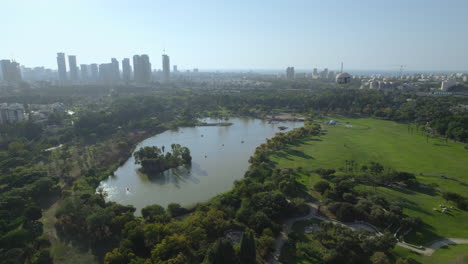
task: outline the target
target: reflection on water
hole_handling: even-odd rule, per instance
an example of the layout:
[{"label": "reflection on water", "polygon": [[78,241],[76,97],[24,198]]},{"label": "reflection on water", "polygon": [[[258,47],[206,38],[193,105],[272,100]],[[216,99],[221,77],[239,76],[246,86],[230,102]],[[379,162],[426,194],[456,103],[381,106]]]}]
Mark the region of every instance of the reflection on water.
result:
[{"label": "reflection on water", "polygon": [[[157,175],[146,175],[138,171],[139,165],[135,165],[133,155],[124,164],[115,171],[114,176],[102,181],[98,188],[102,188],[107,194],[107,199],[123,204],[129,204],[135,206],[139,215],[142,208],[148,205],[157,203],[165,207],[170,203],[178,203],[186,207],[205,201],[218,194],[229,190],[232,186],[234,181],[242,178],[248,167],[248,160],[258,145],[265,142],[266,138],[271,138],[279,131],[278,126],[284,126],[288,127],[287,131],[302,126],[303,122],[284,122],[270,123],[266,121],[255,119],[238,118],[229,120],[234,125],[226,127],[207,126],[203,127],[182,128],[165,132],[142,141],[137,147],[136,150],[144,146],[165,146],[166,150],[170,148],[171,144],[176,143],[189,148],[192,155],[192,166],[184,166],[166,171]],[[217,122],[219,121],[206,119],[207,122]]]}]

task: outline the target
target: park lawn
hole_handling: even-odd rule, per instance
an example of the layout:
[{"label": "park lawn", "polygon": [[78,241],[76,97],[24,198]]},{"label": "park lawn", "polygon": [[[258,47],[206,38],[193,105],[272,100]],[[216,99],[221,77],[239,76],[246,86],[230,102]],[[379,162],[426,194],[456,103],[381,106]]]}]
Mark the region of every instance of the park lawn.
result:
[{"label": "park lawn", "polygon": [[421,255],[407,249],[399,247],[395,247],[392,251],[395,255],[404,258],[411,258],[419,263],[424,264],[438,264],[442,263],[447,264],[468,264],[468,245],[450,245],[443,247],[436,250],[433,255],[427,256]]},{"label": "park lawn", "polygon": [[[410,126],[394,122],[367,118],[354,119],[334,118],[340,123],[335,126],[324,125],[325,134],[318,137],[312,137],[274,153],[270,156],[273,166],[296,168],[301,167],[305,171],[310,171],[319,168],[344,168],[346,160],[353,160],[361,165],[370,161],[375,161],[393,169],[415,173],[419,181],[426,184],[435,183],[440,189],[464,194],[468,193],[468,188],[466,184],[468,179],[468,152],[462,144],[435,138],[426,138],[414,125]],[[447,215],[431,210],[441,204],[447,204],[438,193],[432,193],[422,189],[416,191],[399,189],[378,188],[377,191],[390,199],[395,200],[403,205],[405,214],[420,217],[426,225],[416,232],[412,232],[406,237],[407,241],[422,244],[426,244],[439,237],[461,237],[468,238],[468,212],[457,210],[451,210]],[[318,180],[318,176],[312,175],[309,186]],[[299,181],[307,183],[303,174]],[[443,175],[454,179],[445,179],[439,176]]]},{"label": "park lawn", "polygon": [[[377,187],[375,190],[376,193],[392,201],[396,201],[404,208],[403,212],[408,215],[420,217],[424,223],[422,227],[416,230],[411,232],[405,237],[405,241],[411,243],[418,245],[424,245],[429,244],[433,241],[442,237],[461,238],[468,238],[468,212],[457,209],[450,209],[445,213],[441,213],[439,205],[442,204],[449,206],[452,204],[446,203],[444,199],[437,193],[428,192],[424,189],[412,190],[397,188]],[[359,186],[359,189],[369,191],[370,193],[374,192],[374,188],[369,186]],[[440,211],[434,211],[433,208],[438,208]]]}]

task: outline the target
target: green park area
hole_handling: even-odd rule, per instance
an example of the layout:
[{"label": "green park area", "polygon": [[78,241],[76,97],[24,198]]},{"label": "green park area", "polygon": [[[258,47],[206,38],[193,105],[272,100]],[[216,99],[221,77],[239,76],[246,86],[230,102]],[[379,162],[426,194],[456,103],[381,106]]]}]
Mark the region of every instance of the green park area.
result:
[{"label": "green park area", "polygon": [[393,251],[395,255],[406,258],[411,258],[416,261],[420,263],[429,264],[439,264],[443,263],[450,264],[464,264],[468,263],[468,245],[448,245],[437,250],[430,256],[424,256],[404,248],[396,247]]},{"label": "green park area", "polygon": [[[336,125],[321,125],[324,132],[321,136],[309,138],[274,153],[270,158],[276,167],[301,168],[305,171],[314,171],[319,168],[334,169],[340,173],[349,161],[354,161],[357,167],[375,161],[387,168],[414,173],[419,182],[433,187],[408,188],[400,187],[375,187],[360,185],[356,187],[362,190],[375,193],[397,203],[403,208],[404,215],[420,217],[424,224],[412,231],[405,237],[405,241],[419,245],[426,245],[439,238],[445,237],[454,238],[468,238],[468,212],[457,209],[455,205],[443,199],[440,191],[446,191],[458,193],[464,195],[468,192],[468,151],[463,144],[435,137],[428,137],[421,127],[382,120],[363,118],[356,119],[332,117],[337,121]],[[302,173],[299,180],[309,188],[321,179],[318,174]],[[448,248],[434,254],[440,259],[448,255],[453,257],[457,250],[466,246],[449,246]],[[445,213],[441,212],[440,204],[450,208]],[[427,261],[425,256],[424,263],[433,263]]]}]

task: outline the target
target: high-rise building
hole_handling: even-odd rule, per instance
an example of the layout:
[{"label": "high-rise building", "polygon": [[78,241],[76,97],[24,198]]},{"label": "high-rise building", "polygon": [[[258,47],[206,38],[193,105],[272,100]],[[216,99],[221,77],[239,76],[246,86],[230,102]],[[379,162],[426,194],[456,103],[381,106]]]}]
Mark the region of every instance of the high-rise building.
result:
[{"label": "high-rise building", "polygon": [[294,79],[295,75],[295,71],[294,67],[287,67],[286,71],[286,75],[287,79],[291,80]]},{"label": "high-rise building", "polygon": [[131,74],[132,70],[130,64],[130,60],[128,58],[124,58],[122,61],[122,77],[124,81],[129,82],[131,78]]},{"label": "high-rise building", "polygon": [[97,81],[99,77],[99,73],[98,66],[97,64],[91,64],[90,67],[90,74],[91,72],[90,76],[93,81]]},{"label": "high-rise building", "polygon": [[149,56],[147,55],[134,55],[133,59],[134,77],[135,82],[140,83],[149,83],[151,80],[151,64],[149,60]]},{"label": "high-rise building", "polygon": [[170,80],[170,59],[168,55],[164,54],[162,56],[163,75],[163,81],[165,82],[169,82]]},{"label": "high-rise building", "polygon": [[70,80],[73,81],[77,81],[78,79],[78,69],[77,65],[76,56],[74,55],[69,55],[68,58],[69,64],[70,76]]},{"label": "high-rise building", "polygon": [[315,68],[313,70],[313,77],[317,78],[319,74],[318,75],[318,70],[319,69]]},{"label": "high-rise building", "polygon": [[176,73],[178,72],[178,68],[177,65],[173,65],[173,72]]},{"label": "high-rise building", "polygon": [[120,80],[120,72],[119,63],[117,59],[113,58],[111,59],[112,69],[112,78],[115,82],[116,81]]},{"label": "high-rise building", "polygon": [[20,69],[19,64],[14,61],[6,60],[1,60],[0,62],[0,66],[2,74],[4,80],[8,82],[18,82],[22,81],[22,78]]},{"label": "high-rise building", "polygon": [[88,66],[89,65],[83,64],[80,65],[81,80],[86,81],[89,79]]},{"label": "high-rise building", "polygon": [[328,77],[328,68],[326,68],[320,73],[322,74],[320,74],[322,79],[327,79]]},{"label": "high-rise building", "polygon": [[58,70],[59,80],[63,82],[67,80],[67,71],[66,67],[65,54],[63,53],[57,53],[57,62]]},{"label": "high-rise building", "polygon": [[114,80],[113,64],[111,63],[106,63],[102,64],[99,64],[99,80],[104,83],[112,83]]},{"label": "high-rise building", "polygon": [[142,68],[143,72],[143,82],[145,83],[149,83],[151,80],[151,72],[152,72],[151,68],[151,64],[149,58],[149,56],[144,54],[145,55],[141,55]]}]

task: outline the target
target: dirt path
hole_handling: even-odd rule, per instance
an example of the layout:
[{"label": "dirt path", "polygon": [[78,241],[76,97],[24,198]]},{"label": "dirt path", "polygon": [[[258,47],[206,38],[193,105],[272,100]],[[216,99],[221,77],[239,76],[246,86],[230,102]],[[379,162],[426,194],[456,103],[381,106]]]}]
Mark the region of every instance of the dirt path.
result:
[{"label": "dirt path", "polygon": [[41,220],[43,224],[43,228],[44,232],[48,237],[51,244],[52,249],[51,254],[55,263],[66,264],[79,264],[83,263],[90,264],[98,264],[97,260],[91,252],[87,251],[82,251],[72,246],[62,242],[57,235],[55,224],[57,220],[55,217],[55,213],[62,203],[62,199],[59,199],[46,210],[43,212],[43,216]]},{"label": "dirt path", "polygon": [[[282,248],[288,239],[288,235],[294,223],[298,221],[307,220],[313,218],[317,219],[347,226],[353,229],[365,229],[371,231],[376,232],[377,235],[384,235],[369,224],[364,222],[354,223],[344,223],[328,218],[321,216],[316,215],[317,208],[319,204],[317,203],[306,203],[309,207],[309,214],[305,216],[299,217],[294,217],[287,220],[282,226],[282,230],[278,236],[275,241],[275,249],[273,255],[269,258],[268,263],[273,264],[282,263],[278,261]],[[398,242],[396,245],[410,250],[426,256],[431,256],[437,249],[445,246],[451,244],[468,244],[468,239],[464,238],[444,238],[434,242],[427,247],[419,247],[406,243],[402,242]]]}]

